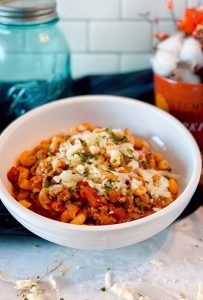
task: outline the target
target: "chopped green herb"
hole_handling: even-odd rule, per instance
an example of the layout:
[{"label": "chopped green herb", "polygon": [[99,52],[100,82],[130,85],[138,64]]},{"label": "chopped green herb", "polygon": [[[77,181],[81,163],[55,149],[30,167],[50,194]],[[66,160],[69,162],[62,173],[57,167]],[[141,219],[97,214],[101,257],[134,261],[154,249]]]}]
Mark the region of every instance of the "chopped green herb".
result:
[{"label": "chopped green herb", "polygon": [[115,171],[115,168],[111,166],[112,167],[109,167],[110,172],[111,171]]},{"label": "chopped green herb", "polygon": [[68,165],[71,169],[72,166],[72,163],[70,159],[68,161]]},{"label": "chopped green herb", "polygon": [[103,292],[107,291],[106,290],[105,286],[104,288],[103,286],[100,290]]},{"label": "chopped green herb", "polygon": [[142,205],[140,205],[139,208],[141,211],[142,212],[144,212],[144,206]]},{"label": "chopped green herb", "polygon": [[116,163],[118,161],[115,159],[114,158],[113,163]]},{"label": "chopped green herb", "polygon": [[128,190],[127,189],[126,195],[128,196],[132,196],[132,191]]},{"label": "chopped green herb", "polygon": [[91,153],[89,152],[81,152],[83,151],[79,152],[78,154],[80,157],[82,162],[88,162],[90,158],[91,159],[93,157]]},{"label": "chopped green herb", "polygon": [[66,300],[64,298],[60,298],[59,300]]},{"label": "chopped green herb", "polygon": [[120,139],[119,138],[112,130],[113,129],[107,128],[106,130],[110,135],[112,139],[115,144],[119,144]]},{"label": "chopped green herb", "polygon": [[80,141],[83,146],[87,146],[87,145],[86,141],[85,141],[80,138],[79,139]]},{"label": "chopped green herb", "polygon": [[107,267],[107,271],[110,271],[112,269],[109,267]]},{"label": "chopped green herb", "polygon": [[113,185],[114,181],[113,183],[112,179],[108,179],[108,180],[105,184],[104,188],[107,193],[114,188]]},{"label": "chopped green herb", "polygon": [[49,178],[44,184],[45,185],[42,187],[47,188],[51,185],[51,180]]},{"label": "chopped green herb", "polygon": [[123,163],[127,165],[129,164],[131,160],[126,158],[126,157],[123,156]]},{"label": "chopped green herb", "polygon": [[118,144],[120,141],[120,143],[124,143],[128,142],[128,137],[126,136],[120,137],[115,134],[111,128],[107,128],[106,131],[109,133],[115,144]]},{"label": "chopped green herb", "polygon": [[127,149],[127,151],[131,156],[133,152],[133,150],[131,149]]},{"label": "chopped green herb", "polygon": [[145,159],[146,164],[149,165],[150,163],[150,159],[151,158],[147,157]]},{"label": "chopped green herb", "polygon": [[129,142],[128,141],[128,140],[127,136],[124,136],[121,141],[123,143]]}]

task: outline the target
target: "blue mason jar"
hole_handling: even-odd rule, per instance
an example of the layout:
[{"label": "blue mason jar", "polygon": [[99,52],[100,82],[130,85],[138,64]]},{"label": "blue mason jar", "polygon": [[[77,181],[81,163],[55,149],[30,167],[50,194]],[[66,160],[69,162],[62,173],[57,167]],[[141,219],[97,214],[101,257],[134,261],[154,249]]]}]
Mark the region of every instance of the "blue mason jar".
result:
[{"label": "blue mason jar", "polygon": [[66,88],[66,94],[70,93],[71,86],[70,63],[70,54],[66,39],[60,30],[57,26],[58,18],[56,10],[56,2],[53,0],[10,0],[6,1],[2,1],[0,5],[0,130],[15,118],[23,114],[27,111],[42,104],[58,99]]}]

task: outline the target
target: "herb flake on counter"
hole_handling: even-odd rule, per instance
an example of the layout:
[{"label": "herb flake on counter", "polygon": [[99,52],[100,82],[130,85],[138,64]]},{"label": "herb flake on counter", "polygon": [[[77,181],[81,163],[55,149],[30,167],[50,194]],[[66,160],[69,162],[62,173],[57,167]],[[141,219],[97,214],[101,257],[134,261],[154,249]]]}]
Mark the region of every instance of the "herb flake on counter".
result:
[{"label": "herb flake on counter", "polygon": [[42,247],[38,244],[33,244],[33,247],[35,248],[39,248]]}]

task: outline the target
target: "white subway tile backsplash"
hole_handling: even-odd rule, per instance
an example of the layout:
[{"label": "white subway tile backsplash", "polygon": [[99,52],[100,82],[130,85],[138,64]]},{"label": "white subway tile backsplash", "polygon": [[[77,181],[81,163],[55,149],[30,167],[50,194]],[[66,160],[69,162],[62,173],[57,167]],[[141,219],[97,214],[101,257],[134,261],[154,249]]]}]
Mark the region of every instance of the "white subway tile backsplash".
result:
[{"label": "white subway tile backsplash", "polygon": [[154,55],[152,53],[150,54],[129,54],[131,55],[124,54],[121,56],[120,69],[121,72],[136,71],[138,70],[150,68],[151,66],[150,58]]},{"label": "white subway tile backsplash", "polygon": [[58,11],[61,18],[78,19],[114,19],[118,17],[119,15],[119,0],[59,0],[57,1],[58,7]]},{"label": "white subway tile backsplash", "polygon": [[58,25],[64,34],[67,40],[71,51],[86,51],[87,49],[87,24],[84,22],[74,22],[60,21]]},{"label": "white subway tile backsplash", "polygon": [[[176,30],[175,28],[175,24],[171,21],[160,21],[158,25],[158,32],[161,33],[167,33],[169,35],[173,34]],[[153,33],[156,33],[157,31],[157,26],[154,25],[153,28]]]},{"label": "white subway tile backsplash", "polygon": [[[187,6],[190,7],[198,7],[198,6],[200,3],[200,1],[198,0],[186,0],[187,2]],[[201,2],[203,5],[203,0]]]},{"label": "white subway tile backsplash", "polygon": [[73,78],[74,78],[86,75],[95,74],[116,73],[118,72],[118,57],[117,55],[109,54],[73,54],[71,64],[72,62],[72,74]]},{"label": "white subway tile backsplash", "polygon": [[112,51],[118,52],[149,51],[151,48],[151,35],[150,24],[143,22],[129,22],[116,21],[112,22],[91,22],[90,29],[90,47],[89,45],[91,51],[101,51],[108,52]]},{"label": "white subway tile backsplash", "polygon": [[[170,18],[170,14],[166,7],[166,0],[121,0],[123,1],[122,14],[123,18],[139,18],[139,14],[149,12],[153,17],[166,18]],[[183,17],[182,16],[184,11],[185,5],[185,0],[176,0],[175,3],[175,13],[177,18]]]},{"label": "white subway tile backsplash", "polygon": [[[158,32],[165,32],[171,35],[175,30],[174,25],[171,20],[170,14],[166,7],[166,0],[57,0],[59,15],[61,19],[59,26],[65,35],[69,43],[72,55],[72,66],[74,78],[88,74],[95,74],[125,72],[132,71],[150,66],[149,60],[151,51],[156,42],[153,38],[153,33],[157,32],[157,27],[139,16],[139,13],[150,12],[150,17],[157,17],[160,19]],[[179,18],[183,16],[186,2],[189,6],[196,6],[199,0],[174,0],[176,17]]]}]

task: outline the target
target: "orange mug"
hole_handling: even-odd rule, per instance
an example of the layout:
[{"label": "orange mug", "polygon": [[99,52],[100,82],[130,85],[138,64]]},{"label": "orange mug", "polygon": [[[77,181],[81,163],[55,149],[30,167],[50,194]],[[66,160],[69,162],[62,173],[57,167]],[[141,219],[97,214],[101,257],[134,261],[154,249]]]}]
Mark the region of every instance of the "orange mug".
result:
[{"label": "orange mug", "polygon": [[203,152],[203,84],[193,84],[181,82],[177,82],[167,78],[161,76],[157,74],[154,74],[154,80],[155,100],[156,106],[170,113],[180,120],[184,125],[188,128],[195,138],[199,146],[201,151]]}]

